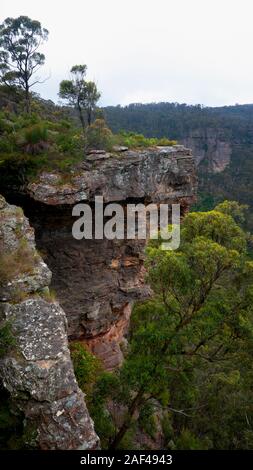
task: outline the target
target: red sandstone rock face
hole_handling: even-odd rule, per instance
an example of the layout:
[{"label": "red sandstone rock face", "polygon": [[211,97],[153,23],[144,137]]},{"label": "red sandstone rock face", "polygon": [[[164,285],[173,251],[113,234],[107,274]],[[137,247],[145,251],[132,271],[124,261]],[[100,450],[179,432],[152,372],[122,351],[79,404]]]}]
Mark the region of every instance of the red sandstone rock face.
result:
[{"label": "red sandstone rock face", "polygon": [[[70,339],[77,339],[86,341],[90,346],[91,350],[102,358],[106,367],[110,369],[120,363],[122,359],[120,344],[127,329],[132,304],[135,300],[148,298],[149,288],[145,285],[144,274],[144,241],[120,240],[76,240],[72,237],[71,228],[72,218],[65,207],[64,215],[60,220],[46,213],[38,219],[42,230],[36,229],[37,235],[36,240],[39,250],[43,253],[44,259],[53,272],[51,287],[56,293],[61,305],[68,316],[68,334]],[[38,220],[31,216],[30,220],[37,226]]]},{"label": "red sandstone rock face", "polygon": [[111,369],[121,362],[122,356],[120,346],[127,328],[132,305],[135,300],[147,298],[149,290],[144,281],[144,258],[145,240],[75,240],[72,236],[72,207],[76,202],[85,201],[92,203],[96,195],[103,196],[106,203],[116,201],[125,206],[130,201],[149,203],[181,203],[182,216],[196,197],[196,183],[195,162],[190,151],[182,146],[174,147],[154,148],[143,151],[126,151],[122,154],[107,155],[104,160],[85,161],[72,171],[68,183],[61,184],[61,176],[56,173],[43,173],[37,182],[29,185],[28,191],[35,204],[28,203],[27,214],[36,231],[36,242],[53,274],[51,286],[55,291],[68,319],[68,331],[70,339],[83,339],[97,355],[103,358],[106,367]]},{"label": "red sandstone rock face", "polygon": [[86,339],[85,342],[91,351],[96,355],[102,359],[104,365],[107,370],[113,370],[122,362],[123,358],[124,338],[127,332],[132,309],[131,303],[127,303],[125,307],[122,308],[121,314],[119,320],[105,333],[100,336],[95,337],[90,339]]}]

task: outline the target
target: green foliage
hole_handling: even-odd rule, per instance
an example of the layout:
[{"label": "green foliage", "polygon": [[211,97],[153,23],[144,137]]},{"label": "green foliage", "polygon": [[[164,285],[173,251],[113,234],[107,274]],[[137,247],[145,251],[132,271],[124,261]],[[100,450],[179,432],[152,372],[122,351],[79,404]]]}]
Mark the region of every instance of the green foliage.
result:
[{"label": "green foliage", "polygon": [[75,127],[71,121],[62,118],[63,114],[58,117],[50,116],[50,120],[41,118],[39,114],[34,113],[22,115],[22,114],[17,115],[6,111],[1,113],[0,118],[0,130],[0,148],[2,151],[0,159],[1,179],[2,186],[13,187],[24,184],[29,180],[34,179],[38,173],[44,170],[49,171],[57,170],[66,173],[70,167],[74,165],[83,159],[85,142],[82,134],[79,129]]},{"label": "green foliage", "polygon": [[215,193],[214,195],[207,193],[199,188],[198,193],[198,197],[196,203],[194,203],[191,207],[191,211],[195,212],[196,211],[209,211],[213,209],[220,201],[215,197]]},{"label": "green foliage", "polygon": [[130,148],[143,148],[155,146],[171,146],[176,144],[177,142],[175,140],[171,140],[166,138],[148,138],[143,136],[145,135],[135,133],[133,132],[128,132],[122,131],[114,136],[114,140],[115,144],[126,146]]},{"label": "green foliage", "polygon": [[27,144],[29,144],[34,145],[44,141],[45,142],[47,141],[48,137],[48,132],[46,127],[42,124],[35,124],[29,128],[25,129],[25,139]]},{"label": "green foliage", "polygon": [[192,213],[188,214],[184,222],[182,230],[182,237],[183,243],[187,243],[200,237],[204,237],[223,246],[223,244],[226,248],[238,250],[240,252],[245,252],[246,248],[246,237],[244,232],[236,223],[231,215],[220,211],[219,206],[218,206],[212,211],[206,212]]},{"label": "green foliage", "polygon": [[26,102],[26,111],[30,112],[30,98],[29,91],[31,87],[38,83],[38,78],[34,79],[33,76],[45,62],[45,56],[38,51],[39,46],[48,38],[48,31],[42,27],[39,21],[32,20],[26,16],[20,16],[17,18],[6,18],[4,22],[0,25],[0,78],[2,83],[11,86],[15,86],[24,90]]},{"label": "green foliage", "polygon": [[139,424],[141,430],[142,430],[152,438],[156,438],[155,437],[157,430],[157,425],[156,420],[154,414],[155,408],[154,410],[154,405],[151,403],[145,403],[140,410],[139,420],[138,424]]},{"label": "green foliage", "polygon": [[175,448],[178,450],[204,450],[202,441],[195,436],[189,429],[183,429],[181,432],[180,436],[178,437],[176,441]]},{"label": "green foliage", "polygon": [[98,377],[88,401],[88,408],[94,422],[95,428],[101,440],[101,444],[102,448],[108,448],[108,444],[112,439],[116,432],[115,425],[113,418],[111,414],[107,408],[107,399],[112,397],[116,398],[118,392],[120,387],[119,379],[116,374],[114,374],[107,372],[102,372]]},{"label": "green foliage", "polygon": [[96,377],[101,370],[101,365],[99,360],[92,354],[88,351],[82,343],[75,341],[70,344],[71,357],[73,364],[75,375],[79,386],[85,393],[89,393],[92,386],[96,379]]},{"label": "green foliage", "polygon": [[113,143],[113,138],[112,134],[110,130],[106,125],[104,120],[100,119],[96,119],[93,124],[91,124],[87,130],[86,134],[87,142],[87,148],[92,149],[94,149],[111,150]]},{"label": "green foliage", "polygon": [[[247,236],[232,216],[241,221],[244,208],[235,203],[224,202],[208,213],[190,213],[185,217],[181,233],[181,245],[178,251],[165,251],[161,249],[160,241],[152,240],[147,249],[147,279],[154,293],[153,299],[136,304],[132,317],[128,352],[122,367],[104,380],[94,389],[100,408],[99,414],[106,418],[107,430],[103,443],[110,448],[124,448],[124,437],[138,429],[155,439],[156,407],[161,409],[165,445],[174,449],[229,449],[248,448],[251,442],[251,423],[253,419],[253,410],[250,397],[253,370],[251,358],[253,343],[253,262],[248,260],[246,246]],[[118,411],[115,416],[111,402]],[[102,396],[97,390],[103,390]],[[113,424],[115,429],[113,437]]]},{"label": "green foliage", "polygon": [[8,110],[0,112],[0,155],[1,183],[3,188],[11,188],[23,185],[32,180],[36,180],[37,175],[43,171],[52,171],[56,170],[64,174],[69,174],[70,169],[74,170],[77,164],[85,158],[85,151],[92,149],[99,149],[112,151],[114,145],[122,145],[138,149],[159,145],[174,145],[176,142],[166,139],[149,139],[137,134],[123,132],[114,136],[102,118],[97,119],[82,132],[67,115],[65,110],[58,108],[50,103],[45,103],[35,96],[32,102],[32,110],[30,114],[20,112],[17,114]]},{"label": "green foliage", "polygon": [[24,130],[23,139],[23,143],[25,151],[29,154],[38,154],[42,152],[48,148],[49,147],[48,136],[48,131],[45,125],[41,123],[39,124],[34,124],[33,126],[29,127]]},{"label": "green foliage", "polygon": [[87,147],[89,148],[112,150],[114,145],[125,146],[131,149],[139,149],[157,146],[173,146],[178,142],[164,138],[160,139],[154,138],[147,138],[140,134],[136,134],[132,132],[126,132],[122,131],[118,134],[114,135],[112,133],[105,123],[104,119],[96,119],[94,123],[87,129]]},{"label": "green foliage", "polygon": [[245,221],[245,212],[248,210],[249,206],[247,205],[242,205],[235,201],[227,201],[227,200],[217,205],[216,210],[225,214],[231,215],[236,222],[240,225],[242,225]]},{"label": "green foliage", "polygon": [[134,442],[134,438],[136,433],[136,426],[134,425],[132,425],[128,430],[122,439],[119,447],[118,447],[119,449],[128,450],[132,450],[135,446]]},{"label": "green foliage", "polygon": [[66,100],[69,105],[74,107],[77,111],[79,116],[83,132],[85,131],[86,124],[91,125],[92,115],[95,109],[97,103],[101,95],[98,91],[95,83],[90,81],[86,81],[85,79],[87,71],[87,65],[76,65],[71,68],[71,80],[64,80],[60,83],[60,87],[59,96],[64,100]]},{"label": "green foliage", "polygon": [[[6,322],[3,326],[0,327],[0,359],[6,355],[12,347],[16,344],[14,336],[12,331],[12,327],[10,322]],[[1,418],[0,420],[0,427],[1,425]]]},{"label": "green foliage", "polygon": [[8,282],[12,281],[16,277],[22,274],[28,274],[33,272],[35,266],[37,261],[37,256],[36,252],[29,247],[26,240],[21,238],[19,241],[19,244],[17,248],[10,252],[0,253],[0,285],[4,285]]}]

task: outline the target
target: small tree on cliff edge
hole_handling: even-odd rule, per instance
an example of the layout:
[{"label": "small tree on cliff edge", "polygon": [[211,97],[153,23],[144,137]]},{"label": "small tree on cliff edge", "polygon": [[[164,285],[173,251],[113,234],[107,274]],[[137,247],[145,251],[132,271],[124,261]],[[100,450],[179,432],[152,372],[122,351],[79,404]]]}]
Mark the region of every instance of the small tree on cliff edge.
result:
[{"label": "small tree on cliff edge", "polygon": [[87,69],[87,65],[76,65],[71,68],[71,80],[63,80],[60,84],[60,88],[59,95],[61,99],[67,100],[68,104],[76,109],[77,109],[83,132],[85,132],[86,122],[85,117],[85,113],[87,118],[87,122],[90,127],[91,124],[92,114],[99,99],[101,95],[98,91],[95,83],[91,81],[87,81],[85,80]]},{"label": "small tree on cliff edge", "polygon": [[41,83],[38,77],[33,77],[45,61],[45,56],[37,50],[48,37],[48,31],[42,27],[39,21],[32,20],[26,16],[21,16],[15,19],[13,18],[6,18],[4,22],[0,25],[0,79],[2,83],[11,86],[16,86],[25,91],[26,112],[30,113],[30,88],[37,83]]}]

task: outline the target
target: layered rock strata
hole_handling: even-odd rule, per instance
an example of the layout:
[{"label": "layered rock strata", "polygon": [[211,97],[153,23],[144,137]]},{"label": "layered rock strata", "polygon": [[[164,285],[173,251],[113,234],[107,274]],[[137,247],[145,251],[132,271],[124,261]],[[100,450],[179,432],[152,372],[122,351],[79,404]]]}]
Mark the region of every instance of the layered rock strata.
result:
[{"label": "layered rock strata", "polygon": [[180,146],[168,147],[152,148],[140,151],[129,151],[109,153],[95,153],[71,171],[67,178],[56,172],[41,174],[37,181],[29,185],[27,189],[30,199],[22,203],[31,223],[35,229],[37,245],[53,274],[51,286],[55,290],[60,303],[67,315],[69,328],[68,332],[70,339],[82,339],[89,345],[93,352],[99,355],[108,369],[114,368],[122,361],[122,355],[120,345],[126,332],[133,302],[137,299],[145,299],[150,293],[144,281],[145,271],[143,267],[145,240],[109,240],[105,239],[77,240],[72,237],[72,227],[74,220],[72,212],[75,203],[86,202],[94,209],[95,196],[103,196],[104,203],[119,202],[124,208],[130,203],[156,204],[165,203],[180,203],[182,215],[186,212],[196,196],[196,183],[195,162],[190,150]]}]

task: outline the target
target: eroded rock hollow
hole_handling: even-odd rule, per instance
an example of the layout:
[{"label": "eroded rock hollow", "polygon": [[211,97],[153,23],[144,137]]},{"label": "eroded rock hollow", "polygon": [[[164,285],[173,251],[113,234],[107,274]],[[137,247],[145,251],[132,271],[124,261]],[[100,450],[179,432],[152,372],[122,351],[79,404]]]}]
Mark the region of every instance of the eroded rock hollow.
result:
[{"label": "eroded rock hollow", "polygon": [[92,205],[96,196],[103,196],[105,203],[118,202],[125,207],[128,202],[149,204],[180,203],[182,215],[187,211],[196,194],[196,184],[195,163],[191,151],[181,146],[163,148],[155,148],[142,151],[126,151],[118,154],[90,155],[87,160],[70,174],[68,180],[62,180],[60,174],[42,174],[37,182],[29,185],[28,190],[30,198],[26,203],[22,203],[36,234],[36,243],[52,273],[51,288],[55,290],[58,299],[68,318],[68,333],[70,339],[82,339],[88,344],[94,353],[100,356],[108,369],[114,368],[122,361],[122,355],[120,345],[127,329],[132,306],[134,300],[147,298],[149,291],[144,281],[144,256],[145,240],[75,240],[72,235],[72,227],[74,220],[72,213],[73,206],[79,202],[87,202]]}]

